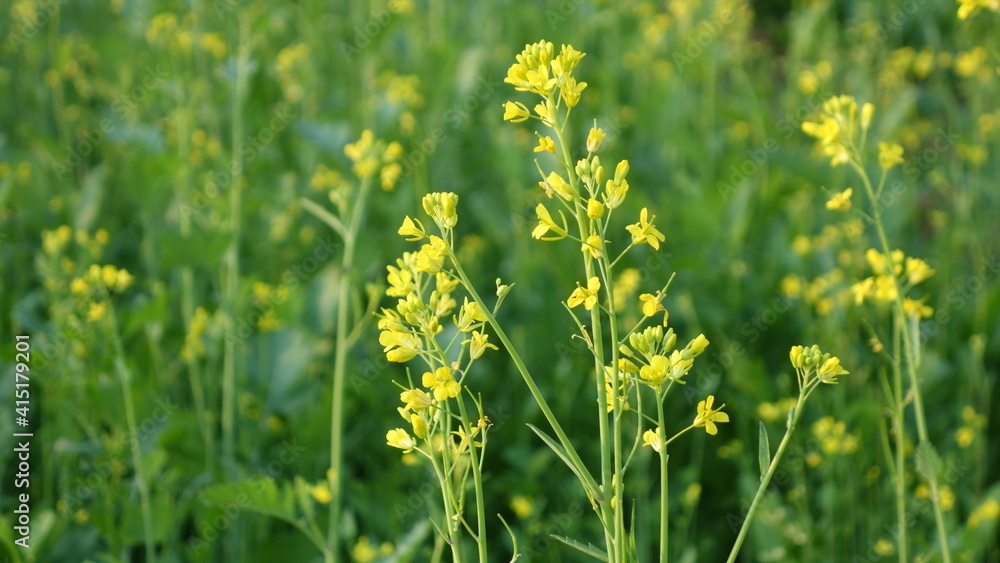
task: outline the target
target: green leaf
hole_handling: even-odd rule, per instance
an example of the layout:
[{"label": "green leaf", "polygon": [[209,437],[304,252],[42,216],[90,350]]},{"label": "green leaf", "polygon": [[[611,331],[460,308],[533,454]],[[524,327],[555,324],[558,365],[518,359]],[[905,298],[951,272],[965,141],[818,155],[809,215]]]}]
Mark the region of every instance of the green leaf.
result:
[{"label": "green leaf", "polygon": [[608,560],[607,554],[603,551],[589,543],[585,545],[575,540],[565,537],[553,534],[550,534],[550,537],[601,561],[607,562]]},{"label": "green leaf", "polygon": [[592,498],[603,500],[603,496],[597,491],[588,486],[588,482],[584,475],[587,471],[586,468],[580,468],[576,467],[565,451],[564,448],[544,432],[531,424],[526,425],[533,430],[563,461],[574,473],[582,483],[585,489]]},{"label": "green leaf", "polygon": [[228,249],[232,238],[230,234],[224,233],[195,232],[186,238],[178,232],[166,231],[158,234],[158,240],[160,263],[163,267],[169,269],[183,267],[198,267],[212,269],[218,268],[223,256]]},{"label": "green leaf", "polygon": [[940,471],[941,461],[937,453],[931,444],[927,441],[923,441],[918,445],[915,455],[915,464],[917,470],[925,480],[930,481],[935,478]]},{"label": "green leaf", "polygon": [[760,470],[760,480],[763,482],[764,477],[768,470],[771,462],[768,435],[763,421],[759,421],[759,445],[758,458]]}]

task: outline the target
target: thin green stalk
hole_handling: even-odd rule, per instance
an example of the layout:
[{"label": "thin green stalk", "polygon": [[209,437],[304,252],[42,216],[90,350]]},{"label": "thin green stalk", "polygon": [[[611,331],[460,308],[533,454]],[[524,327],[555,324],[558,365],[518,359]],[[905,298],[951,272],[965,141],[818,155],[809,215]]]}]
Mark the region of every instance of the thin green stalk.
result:
[{"label": "thin green stalk", "polygon": [[[903,297],[899,281],[894,271],[890,268],[888,273],[895,289],[895,322],[900,327],[906,359],[907,371],[913,393],[914,408],[917,425],[918,438],[921,444],[930,444],[923,405],[922,395],[916,371],[917,358],[913,346],[913,337],[903,305]],[[939,488],[936,472],[931,470],[927,476],[931,490],[931,497],[942,555],[944,563],[951,563],[950,548],[940,503]],[[869,178],[863,167],[858,162],[851,160],[852,165],[861,177],[872,204],[872,214],[883,252],[887,259],[891,257],[891,252],[886,235],[877,199]],[[900,473],[904,473],[901,466]]]},{"label": "thin green stalk", "polygon": [[515,365],[543,414],[555,433],[560,443],[584,480],[584,486],[590,496],[600,495],[602,490],[597,484],[586,468],[558,420],[555,416],[527,368],[517,350],[511,342],[508,336],[491,311],[491,309],[480,296],[454,254],[449,249],[449,256],[457,274],[473,299],[478,305],[510,355]]},{"label": "thin green stalk", "polygon": [[658,388],[656,391],[659,439],[664,444],[660,449],[659,455],[660,461],[660,478],[661,482],[660,509],[660,563],[665,563],[669,560],[668,549],[668,527],[669,523],[668,500],[669,495],[668,488],[668,460],[665,431],[665,419],[663,407],[663,398]]},{"label": "thin green stalk", "polygon": [[349,302],[354,289],[352,275],[357,236],[360,229],[373,179],[369,177],[362,180],[357,198],[351,211],[351,217],[345,231],[341,233],[343,237],[344,247],[339,282],[335,353],[332,388],[331,437],[331,459],[329,481],[331,500],[329,508],[328,549],[335,559],[339,553],[339,532],[342,501],[343,423],[343,399],[346,376],[346,359],[351,346],[347,339],[349,330]]},{"label": "thin green stalk", "polygon": [[478,533],[476,538],[477,542],[480,563],[487,563],[487,547],[485,513],[485,509],[481,470],[480,463],[475,454],[475,444],[471,442],[472,431],[464,402],[464,398],[460,395],[458,400],[462,421],[466,435],[470,437],[470,462],[472,469],[476,500],[477,522],[477,529]]},{"label": "thin green stalk", "polygon": [[800,391],[793,415],[785,434],[774,455],[755,495],[727,561],[727,563],[735,562],[743,542],[759,507],[760,502],[767,490],[771,479],[778,466],[800,416],[805,399],[813,387],[804,389],[800,387]]},{"label": "thin green stalk", "polygon": [[896,480],[895,484],[897,500],[898,531],[899,535],[898,543],[899,563],[906,563],[907,544],[906,539],[906,498],[904,461],[905,439],[905,410],[903,402],[901,369],[898,356],[900,331],[897,324],[893,326],[894,337],[894,348],[897,352],[893,358],[894,386],[894,400],[895,404],[894,413],[896,432]]},{"label": "thin green stalk", "polygon": [[108,311],[109,323],[115,354],[115,361],[119,377],[121,381],[130,448],[134,467],[136,484],[139,491],[142,517],[146,561],[152,563],[156,562],[153,531],[153,519],[148,485],[143,467],[139,443],[139,435],[132,394],[131,381],[132,375],[126,364],[126,357],[118,329],[114,308],[109,304]]},{"label": "thin green stalk", "polygon": [[[226,479],[231,482],[236,480],[237,473],[235,453],[235,397],[237,362],[237,345],[235,331],[237,308],[239,276],[239,246],[241,227],[243,162],[241,151],[236,149],[243,135],[242,105],[245,98],[246,78],[245,68],[248,62],[249,44],[246,37],[246,15],[241,13],[238,17],[238,56],[236,61],[231,111],[231,173],[229,212],[229,228],[232,238],[226,259],[224,294],[227,323],[227,335],[224,353],[222,392],[222,417],[223,451]],[[228,553],[239,560],[239,522],[227,537]]]},{"label": "thin green stalk", "polygon": [[[601,490],[606,496],[613,479],[611,452],[606,446],[610,442],[606,408],[607,404],[606,386],[604,380],[604,358],[602,325],[599,311],[596,307],[591,309],[591,320],[593,336],[593,350],[595,358],[595,380],[598,396],[598,411],[601,459]],[[608,516],[613,516],[612,524],[613,528],[611,535],[605,530],[609,563],[621,562],[625,557],[619,557],[618,548],[624,549],[624,542],[620,539],[618,522],[620,513],[623,521],[622,498],[616,498],[616,505],[612,510],[609,499],[605,499],[601,507],[606,528],[609,520]],[[564,122],[561,127],[552,126],[563,154],[562,159],[573,190],[578,191],[577,178],[573,169],[571,155],[563,134]],[[588,280],[594,276],[593,260],[589,253],[584,253],[584,261],[585,275]],[[574,210],[581,240],[586,240],[588,235],[583,218],[579,212]],[[614,490],[611,497],[615,497],[618,491]],[[617,395],[616,386],[611,389]],[[614,511],[609,515],[609,509]]]},{"label": "thin green stalk", "polygon": [[[214,443],[211,427],[208,419],[200,367],[195,358],[191,357],[185,360],[196,411],[198,423],[205,449],[206,469],[211,472],[214,466]],[[182,316],[186,332],[190,331],[194,310],[193,272],[189,265],[181,268],[181,279],[182,291],[181,300]],[[184,111],[178,111],[177,129],[178,155],[180,160],[186,160],[189,151],[188,144],[190,137],[188,123]],[[180,215],[180,233],[185,240],[189,237],[191,228],[189,215],[182,211]],[[190,179],[190,167],[184,166],[182,186],[187,186]],[[178,110],[184,107],[179,92],[177,104]],[[180,198],[186,197],[183,193],[178,192]]]}]

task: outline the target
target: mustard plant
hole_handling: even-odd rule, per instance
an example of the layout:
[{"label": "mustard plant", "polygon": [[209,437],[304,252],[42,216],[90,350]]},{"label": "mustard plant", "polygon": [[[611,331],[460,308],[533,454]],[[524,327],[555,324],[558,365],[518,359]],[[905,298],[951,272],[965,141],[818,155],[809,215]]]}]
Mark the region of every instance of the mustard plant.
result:
[{"label": "mustard plant", "polygon": [[[386,296],[399,298],[394,309],[383,308],[379,316],[380,342],[389,361],[401,363],[419,358],[427,366],[416,385],[410,373],[401,388],[399,413],[410,426],[412,433],[402,427],[389,430],[386,436],[387,445],[404,450],[404,455],[416,452],[430,463],[440,488],[444,518],[435,524],[440,537],[451,547],[454,562],[463,561],[461,536],[463,528],[476,543],[479,562],[488,561],[482,469],[490,421],[484,414],[481,398],[470,390],[466,381],[473,365],[489,349],[496,350],[484,328],[489,317],[477,298],[471,302],[466,295],[460,307],[455,298],[463,281],[445,263],[454,260],[453,229],[457,222],[457,195],[450,193],[431,193],[423,197],[423,208],[437,226],[438,235],[428,234],[421,220],[407,217],[398,232],[410,241],[428,240],[417,252],[406,252],[388,271]],[[465,515],[465,498],[470,472],[475,495],[476,529],[467,521]],[[498,284],[498,300],[493,311],[494,315],[509,287]],[[473,405],[467,406],[466,394]],[[450,316],[451,325],[444,331]]]},{"label": "mustard plant", "polygon": [[402,154],[402,147],[396,142],[386,143],[376,138],[371,130],[364,130],[357,142],[346,144],[344,152],[351,162],[355,181],[344,179],[341,174],[322,165],[318,166],[310,182],[314,190],[327,192],[329,199],[334,205],[333,213],[308,198],[299,199],[303,208],[324,222],[339,235],[343,243],[343,253],[341,257],[341,276],[338,289],[334,364],[332,386],[331,441],[331,462],[327,478],[329,489],[329,520],[324,554],[328,561],[334,560],[339,553],[342,492],[344,392],[347,356],[371,316],[376,301],[369,298],[369,308],[351,315],[351,304],[355,296],[355,255],[372,187],[376,182],[386,191],[392,190],[402,169],[397,161]]},{"label": "mustard plant", "polygon": [[[904,162],[902,145],[890,142],[879,142],[877,160],[881,173],[877,186],[873,185],[867,169],[866,143],[875,108],[868,102],[859,108],[854,98],[844,95],[831,98],[824,103],[813,120],[802,123],[802,131],[816,139],[819,150],[830,159],[833,166],[847,163],[860,177],[870,208],[870,213],[861,212],[865,222],[874,226],[880,251],[874,248],[867,250],[866,258],[873,275],[854,284],[851,289],[857,306],[867,302],[891,308],[892,350],[885,351],[877,330],[869,324],[876,350],[887,355],[892,367],[893,378],[892,385],[883,377],[887,407],[893,415],[893,432],[895,436],[895,459],[887,455],[887,464],[896,488],[899,562],[907,561],[907,529],[905,475],[905,408],[912,400],[917,426],[918,445],[914,462],[918,472],[928,481],[942,557],[946,563],[951,561],[947,530],[943,517],[937,471],[939,461],[928,434],[918,373],[921,359],[919,321],[933,314],[931,308],[924,304],[925,299],[916,300],[909,297],[910,291],[935,273],[924,260],[905,256],[902,250],[892,250],[885,232],[881,197],[890,170]],[[852,190],[848,189],[831,198],[826,207],[845,211],[851,207]],[[902,374],[905,366],[909,387],[905,389]]]}]

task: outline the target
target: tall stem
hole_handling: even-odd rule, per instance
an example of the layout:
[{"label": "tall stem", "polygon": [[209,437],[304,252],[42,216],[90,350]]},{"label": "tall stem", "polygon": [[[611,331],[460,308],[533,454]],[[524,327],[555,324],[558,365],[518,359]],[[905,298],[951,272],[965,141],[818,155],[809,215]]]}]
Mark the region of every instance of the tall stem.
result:
[{"label": "tall stem", "polygon": [[735,543],[728,558],[727,563],[735,562],[743,542],[759,507],[760,502],[767,490],[771,479],[778,466],[800,416],[805,399],[808,395],[807,388],[800,388],[800,392],[791,421],[781,442],[767,470],[755,495],[749,510],[744,520]]},{"label": "tall stem", "polygon": [[485,509],[480,460],[475,451],[476,446],[471,438],[472,430],[463,398],[460,394],[458,401],[462,422],[466,435],[470,437],[469,452],[473,476],[476,500],[477,522],[477,536],[478,551],[480,563],[487,563],[487,547],[485,513]]},{"label": "tall stem", "polygon": [[665,419],[663,407],[663,398],[658,388],[656,391],[659,440],[664,444],[659,452],[661,489],[660,502],[660,563],[666,563],[669,558],[668,528],[669,524],[668,501],[669,496],[668,481],[668,460],[665,431]]},{"label": "tall stem", "polygon": [[[898,527],[899,538],[898,543],[899,563],[906,563],[907,544],[906,539],[906,499],[904,462],[905,440],[904,422],[905,423],[902,386],[902,372],[899,362],[898,354],[895,354],[893,360],[894,382],[894,401],[895,405],[894,413],[896,436],[896,481],[895,485],[896,491]],[[894,349],[898,351],[899,345],[900,331],[898,325],[894,325],[893,330]]]},{"label": "tall stem", "polygon": [[[593,339],[595,366],[595,380],[598,396],[598,411],[601,459],[601,489],[606,497],[613,481],[620,486],[619,480],[613,478],[611,452],[607,446],[610,442],[607,411],[607,396],[604,378],[604,365],[603,333],[599,307],[595,307],[590,310]],[[607,499],[600,505],[605,525],[606,544],[610,563],[621,561],[624,557],[619,557],[618,548],[625,549],[620,537],[618,524],[621,511],[622,498],[616,498],[618,490],[613,490],[611,494],[615,501],[615,506],[611,508],[611,499]],[[553,129],[557,136],[569,180],[574,191],[578,191],[578,183],[572,164],[571,155],[562,131],[565,124],[556,123]],[[583,253],[585,276],[587,280],[594,276],[594,266],[590,253]],[[575,212],[581,241],[586,240],[588,236],[583,216],[579,212]],[[608,531],[609,515],[613,530]],[[612,391],[617,397],[617,387],[612,386]],[[613,409],[614,413],[617,417],[617,410]],[[606,279],[605,286],[610,282]]]},{"label": "tall stem", "polygon": [[[249,44],[246,38],[246,14],[240,13],[237,18],[238,55],[235,70],[231,112],[231,169],[229,228],[232,240],[227,254],[224,291],[227,325],[227,332],[224,354],[222,392],[222,417],[223,451],[226,479],[231,482],[236,479],[235,439],[235,395],[237,363],[237,337],[235,333],[239,277],[239,247],[241,227],[241,212],[243,168],[242,153],[238,149],[243,134],[242,105],[245,96],[246,72]],[[239,523],[227,539],[229,557],[239,559]]]},{"label": "tall stem", "polygon": [[510,355],[518,371],[524,380],[537,404],[556,435],[567,455],[578,471],[588,494],[600,493],[601,489],[587,470],[571,442],[540,391],[517,350],[511,342],[508,336],[493,314],[491,309],[480,296],[457,259],[454,255],[450,254],[451,261],[455,268],[456,272],[473,299],[478,305]]},{"label": "tall stem", "polygon": [[124,348],[118,330],[114,309],[110,306],[108,313],[111,334],[116,357],[117,372],[121,381],[126,419],[129,435],[129,441],[135,474],[136,485],[139,491],[142,517],[146,561],[156,563],[156,557],[153,532],[153,519],[148,484],[143,467],[140,450],[138,426],[136,420],[131,384],[131,373],[126,364]]},{"label": "tall stem", "polygon": [[329,481],[331,499],[329,511],[328,547],[335,559],[339,554],[339,526],[342,503],[343,422],[343,399],[346,376],[346,359],[351,347],[348,341],[348,335],[350,331],[349,304],[353,289],[353,281],[352,274],[357,238],[366,208],[366,204],[373,180],[369,177],[362,180],[357,197],[351,210],[351,215],[344,238],[344,253],[342,257],[339,284],[336,327],[335,354],[332,388],[331,437],[331,459]]},{"label": "tall stem", "polygon": [[[922,396],[916,371],[917,359],[913,344],[913,336],[903,305],[903,295],[895,272],[890,265],[888,274],[893,283],[895,296],[894,304],[895,312],[894,322],[900,327],[906,359],[907,370],[913,395],[915,416],[917,423],[918,438],[921,444],[930,444],[923,405]],[[937,530],[944,563],[951,563],[950,549],[942,511],[940,504],[939,486],[936,471],[932,468],[926,476],[929,482]],[[872,204],[872,215],[883,251],[887,259],[891,261],[891,252],[885,232],[878,201],[868,176],[863,167],[858,162],[851,160],[852,165],[861,177]],[[901,466],[899,470],[900,475],[905,474]]]}]

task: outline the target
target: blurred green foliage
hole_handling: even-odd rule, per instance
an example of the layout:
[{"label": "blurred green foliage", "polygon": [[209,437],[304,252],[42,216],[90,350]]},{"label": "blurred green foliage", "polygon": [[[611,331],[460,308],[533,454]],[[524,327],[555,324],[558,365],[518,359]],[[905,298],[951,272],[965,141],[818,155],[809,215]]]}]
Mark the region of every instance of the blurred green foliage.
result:
[{"label": "blurred green foliage", "polygon": [[[752,561],[875,561],[893,557],[878,540],[892,538],[894,495],[885,466],[882,358],[872,351],[862,318],[879,323],[879,310],[855,307],[846,291],[862,274],[865,239],[845,235],[844,223],[862,217],[826,210],[828,196],[853,185],[856,177],[819,159],[799,125],[829,95],[846,93],[877,105],[871,138],[900,141],[908,162],[891,174],[885,208],[892,244],[928,261],[937,272],[923,287],[935,315],[921,324],[926,409],[952,501],[946,516],[959,560],[1000,561],[995,520],[980,508],[999,499],[995,395],[1000,361],[1000,251],[998,14],[988,12],[960,21],[950,0],[890,2],[582,1],[446,3],[442,0],[370,2],[12,0],[0,19],[0,391],[0,451],[13,451],[14,334],[32,334],[32,548],[13,547],[13,455],[3,454],[0,551],[12,561],[143,561],[143,533],[130,442],[137,441],[149,487],[159,561],[315,561],[320,554],[294,522],[310,510],[323,523],[322,494],[311,492],[329,468],[330,381],[337,288],[346,274],[363,283],[384,284],[385,265],[410,248],[394,231],[430,190],[459,193],[458,247],[472,278],[487,292],[497,277],[515,285],[501,316],[587,462],[598,460],[588,361],[569,338],[574,326],[559,304],[582,276],[570,246],[531,240],[537,189],[531,127],[501,122],[502,102],[520,97],[501,80],[522,45],[542,38],[589,53],[576,73],[590,84],[574,114],[580,147],[593,118],[609,132],[601,155],[632,162],[630,216],[648,205],[666,236],[665,253],[633,254],[646,292],[677,272],[666,306],[679,333],[705,333],[712,343],[686,389],[668,403],[668,417],[686,425],[698,399],[713,392],[732,416],[717,436],[699,435],[671,450],[672,556],[679,561],[717,561],[727,552],[758,481],[757,419],[778,437],[785,415],[776,404],[796,392],[786,353],[794,343],[834,350],[852,374],[813,400],[797,435],[744,553]],[[426,468],[406,466],[382,436],[400,423],[395,410],[403,368],[386,363],[371,327],[348,358],[344,550],[337,559],[430,561],[434,531],[424,522],[438,501]],[[475,382],[493,422],[485,474],[488,514],[503,513],[532,561],[578,561],[580,555],[548,538],[549,532],[585,540],[601,532],[578,485],[525,423],[545,424],[516,372],[502,354],[488,354]],[[353,273],[338,270],[341,243],[328,227],[302,210],[301,196],[330,208],[329,185],[352,177],[342,149],[365,129],[404,146],[403,172],[394,190],[374,192]],[[127,268],[136,281],[114,304],[132,384],[138,432],[130,437],[111,343],[89,323],[69,284],[93,263]],[[242,163],[243,200],[235,331],[225,335],[224,277],[234,152]],[[236,452],[238,485],[227,484],[219,453],[222,365],[226,338],[233,338],[237,351]],[[915,554],[929,551],[933,517],[921,508],[921,475],[909,474]],[[855,447],[829,448],[814,424],[825,415],[842,422]],[[652,557],[655,510],[644,504],[636,516],[640,552]],[[636,499],[656,496],[655,459],[647,451],[640,460]],[[496,561],[509,560],[509,544],[498,521],[489,522]],[[205,414],[196,409],[192,365],[199,371]],[[240,21],[246,26],[246,65],[239,65]],[[204,308],[202,332],[190,336],[196,307]],[[235,76],[248,80],[245,100],[234,96]],[[42,248],[63,224],[73,236]]]}]

